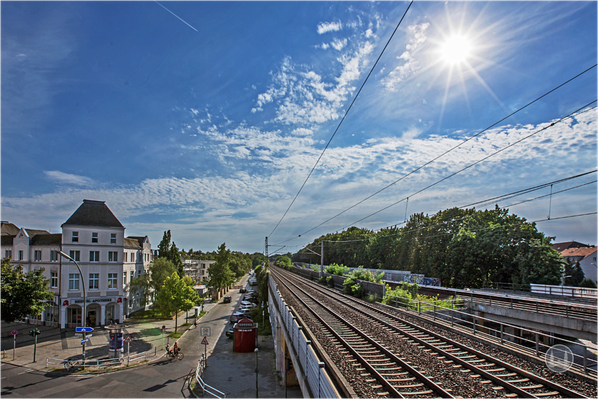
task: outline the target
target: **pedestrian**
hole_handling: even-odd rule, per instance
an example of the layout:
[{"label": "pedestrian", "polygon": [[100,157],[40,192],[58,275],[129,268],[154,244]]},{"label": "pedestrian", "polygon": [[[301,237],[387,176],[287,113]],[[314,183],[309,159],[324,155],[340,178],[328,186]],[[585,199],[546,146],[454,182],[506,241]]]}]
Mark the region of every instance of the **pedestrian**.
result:
[{"label": "pedestrian", "polygon": [[195,318],[194,323],[195,330],[197,327],[197,318]]}]

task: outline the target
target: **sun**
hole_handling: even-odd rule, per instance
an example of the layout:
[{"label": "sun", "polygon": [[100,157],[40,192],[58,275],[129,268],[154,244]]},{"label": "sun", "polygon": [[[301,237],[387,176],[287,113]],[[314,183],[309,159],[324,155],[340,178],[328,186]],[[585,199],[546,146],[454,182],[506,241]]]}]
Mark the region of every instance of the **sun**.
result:
[{"label": "sun", "polygon": [[446,40],[440,47],[441,58],[447,63],[453,65],[462,63],[466,61],[471,54],[472,47],[470,40],[466,37],[462,35],[453,35]]}]

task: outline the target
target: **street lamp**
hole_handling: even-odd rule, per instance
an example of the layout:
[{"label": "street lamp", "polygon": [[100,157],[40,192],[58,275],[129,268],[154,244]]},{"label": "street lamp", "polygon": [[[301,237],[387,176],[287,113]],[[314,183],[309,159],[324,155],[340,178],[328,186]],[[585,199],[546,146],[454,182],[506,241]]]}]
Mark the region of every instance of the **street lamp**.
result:
[{"label": "street lamp", "polygon": [[258,361],[258,355],[259,349],[257,348],[256,347],[254,351],[256,356],[255,358],[256,360],[256,366],[255,370],[256,376],[256,398],[258,398]]},{"label": "street lamp", "polygon": [[[71,257],[65,253],[61,251],[58,252],[61,256],[66,258],[75,263],[80,273],[83,292],[83,305],[82,326],[86,328],[86,297],[85,282],[84,280],[82,271],[77,261],[76,261]],[[83,343],[83,362],[85,365],[85,343]],[[85,332],[83,332],[83,339],[85,339]]]}]

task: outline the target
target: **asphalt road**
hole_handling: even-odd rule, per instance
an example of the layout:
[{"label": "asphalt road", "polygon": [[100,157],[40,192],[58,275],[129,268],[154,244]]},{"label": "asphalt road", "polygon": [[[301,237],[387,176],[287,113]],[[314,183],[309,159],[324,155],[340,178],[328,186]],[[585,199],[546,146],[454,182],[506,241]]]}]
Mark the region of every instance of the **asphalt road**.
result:
[{"label": "asphalt road", "polygon": [[[185,356],[183,360],[168,361],[165,357],[157,361],[125,370],[95,375],[79,375],[60,370],[48,372],[2,363],[0,381],[2,397],[66,397],[70,398],[81,397],[194,397],[189,388],[189,383],[194,374],[199,359],[205,348],[210,355],[220,336],[229,324],[228,319],[233,310],[236,300],[231,304],[219,304],[203,317],[197,327],[190,330],[180,339],[179,344]],[[202,336],[200,336],[201,327],[211,327],[211,336],[207,338],[209,343],[207,348],[201,345]]]}]

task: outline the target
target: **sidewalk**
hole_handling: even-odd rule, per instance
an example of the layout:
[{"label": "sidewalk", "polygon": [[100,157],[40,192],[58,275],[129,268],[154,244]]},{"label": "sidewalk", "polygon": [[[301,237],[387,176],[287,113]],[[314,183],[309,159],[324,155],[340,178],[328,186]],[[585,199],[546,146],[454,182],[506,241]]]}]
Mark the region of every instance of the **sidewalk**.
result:
[{"label": "sidewalk", "polygon": [[[59,327],[52,327],[18,322],[14,323],[6,323],[2,322],[0,326],[1,337],[2,362],[23,366],[40,370],[46,369],[46,358],[65,359],[73,358],[83,359],[81,342],[82,336],[76,334],[74,328],[61,331]],[[127,319],[124,324],[119,325],[123,330],[123,338],[130,334],[133,341],[130,345],[130,355],[149,351],[151,356],[161,357],[166,343],[172,344],[176,339],[166,337],[175,330],[175,320],[147,320]],[[94,331],[88,335],[89,341],[86,345],[86,359],[91,360],[104,359],[109,357],[109,329],[104,327],[95,327]],[[182,312],[179,316],[177,322],[177,332],[183,333],[193,326],[194,317],[189,319],[190,326],[183,325],[186,321],[186,313]],[[37,362],[33,363],[34,346],[34,338],[29,335],[29,330],[39,329],[38,340],[35,357]],[[16,342],[16,348],[13,360],[13,350],[14,340],[11,334],[13,330],[18,331]],[[209,301],[204,304],[204,311],[209,312],[216,304]],[[124,343],[124,354],[127,354],[128,344]],[[161,326],[165,326],[164,333]]]}]

